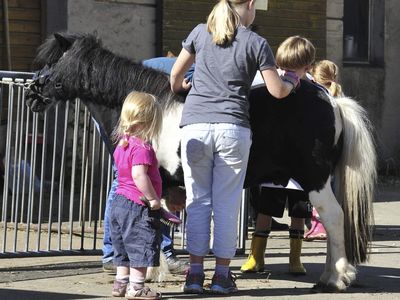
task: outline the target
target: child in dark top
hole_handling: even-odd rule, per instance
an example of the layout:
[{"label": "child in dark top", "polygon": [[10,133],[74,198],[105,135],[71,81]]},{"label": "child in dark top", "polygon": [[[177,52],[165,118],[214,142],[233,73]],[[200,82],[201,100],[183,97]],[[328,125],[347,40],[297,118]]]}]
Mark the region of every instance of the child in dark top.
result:
[{"label": "child in dark top", "polygon": [[161,299],[161,294],[144,286],[147,267],[159,266],[160,246],[160,201],[162,185],[157,159],[151,143],[157,140],[161,128],[162,114],[160,106],[153,95],[139,92],[131,92],[126,98],[123,105],[119,122],[113,134],[114,139],[118,144],[114,153],[114,159],[118,174],[118,185],[115,198],[112,202],[110,214],[110,229],[112,242],[114,249],[114,256],[113,261],[117,268],[117,273],[112,292],[113,296],[120,297],[124,296],[128,299]]},{"label": "child in dark top", "polygon": [[[288,202],[289,214],[291,221],[289,232],[290,241],[289,272],[297,275],[302,274],[306,274],[306,270],[300,260],[302,243],[304,235],[304,228],[305,218],[311,218],[312,206],[308,199],[308,195],[301,190],[279,188],[277,187],[261,187],[256,187],[251,190],[251,203],[257,213],[255,231],[252,238],[251,251],[245,264],[241,266],[241,272],[256,272],[264,270],[264,255],[269,234],[270,234],[272,217],[282,217],[285,207],[286,202]],[[276,56],[277,64],[282,72],[289,70],[296,73],[299,78],[304,77],[314,61],[315,57],[315,49],[312,43],[304,37],[296,36],[291,36],[281,43],[277,50]]]}]

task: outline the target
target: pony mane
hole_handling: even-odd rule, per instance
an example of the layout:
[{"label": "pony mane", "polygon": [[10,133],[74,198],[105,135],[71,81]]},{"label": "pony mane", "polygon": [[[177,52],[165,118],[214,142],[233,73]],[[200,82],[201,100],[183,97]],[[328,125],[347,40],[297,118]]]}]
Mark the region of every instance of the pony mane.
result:
[{"label": "pony mane", "polygon": [[115,54],[103,47],[101,42],[96,36],[89,34],[84,35],[69,35],[66,37],[74,41],[67,52],[60,56],[59,50],[54,44],[58,41],[47,41],[39,52],[40,58],[43,55],[48,57],[47,61],[55,60],[57,56],[61,57],[54,67],[54,76],[52,79],[54,82],[61,83],[63,90],[70,99],[78,97],[84,101],[88,101],[101,104],[111,108],[120,107],[128,93],[134,90],[150,93],[156,96],[159,100],[162,106],[166,107],[176,102],[184,102],[183,97],[175,94],[171,91],[168,76],[161,72],[144,66],[129,59]]},{"label": "pony mane", "polygon": [[[46,65],[51,65],[57,62],[63,55],[63,51],[58,42],[53,35],[51,35],[38,47],[36,56],[32,64],[33,70],[41,69]],[[84,35],[71,33],[63,32],[58,34],[62,35],[66,39],[72,44],[76,39],[84,37],[82,36]]]}]

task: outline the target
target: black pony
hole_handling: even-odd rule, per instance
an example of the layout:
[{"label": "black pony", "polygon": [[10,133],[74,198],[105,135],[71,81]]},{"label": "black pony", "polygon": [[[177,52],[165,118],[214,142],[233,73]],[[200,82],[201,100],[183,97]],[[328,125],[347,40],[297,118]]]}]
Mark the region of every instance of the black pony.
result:
[{"label": "black pony", "polygon": [[[246,178],[246,187],[256,186],[266,181],[285,186],[290,182],[298,183],[309,196],[310,200],[319,213],[329,236],[326,264],[318,286],[327,286],[336,291],[344,291],[355,278],[355,268],[351,265],[366,261],[370,237],[370,229],[372,213],[372,198],[375,175],[375,152],[365,112],[354,100],[347,98],[332,99],[316,85],[303,81],[299,89],[284,100],[276,100],[262,87],[254,89],[250,96],[250,120],[253,133],[253,140]],[[183,183],[178,152],[179,144],[179,122],[185,97],[171,93],[167,77],[161,73],[115,55],[102,47],[99,41],[92,35],[55,34],[41,46],[35,62],[40,71],[30,87],[27,103],[33,111],[42,111],[56,102],[79,97],[89,109],[95,119],[109,136],[118,119],[123,99],[130,90],[144,91],[156,95],[163,107],[164,112],[163,127],[157,155],[161,168],[169,179],[164,182],[167,186]],[[336,198],[331,189],[331,176],[335,171]]]}]

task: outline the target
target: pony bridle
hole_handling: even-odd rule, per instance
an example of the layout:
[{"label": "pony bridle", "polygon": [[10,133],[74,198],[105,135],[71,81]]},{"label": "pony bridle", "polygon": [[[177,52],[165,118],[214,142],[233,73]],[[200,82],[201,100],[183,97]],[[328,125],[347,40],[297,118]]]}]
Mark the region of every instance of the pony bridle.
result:
[{"label": "pony bridle", "polygon": [[[43,96],[44,87],[53,81],[52,76],[53,70],[53,66],[46,65],[44,68],[36,72],[35,73],[31,81],[26,83],[23,87],[27,90],[26,97],[26,102],[29,107],[33,103],[46,106],[52,103],[53,101],[51,98]],[[62,84],[58,82],[55,84],[56,98],[61,97],[63,93],[62,90]]]}]

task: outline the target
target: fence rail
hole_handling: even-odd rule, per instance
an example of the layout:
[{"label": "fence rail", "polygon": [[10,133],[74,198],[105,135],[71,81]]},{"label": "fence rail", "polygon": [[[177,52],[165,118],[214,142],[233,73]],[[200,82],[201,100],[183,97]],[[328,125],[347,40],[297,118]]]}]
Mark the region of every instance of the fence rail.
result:
[{"label": "fence rail", "polygon": [[[0,176],[0,257],[88,254],[101,254],[103,231],[103,217],[107,195],[113,179],[113,175],[111,158],[99,134],[88,110],[78,99],[59,104],[43,113],[33,113],[25,106],[25,91],[24,86],[32,77],[33,73],[0,72],[0,146],[0,172],[4,176]],[[244,244],[247,234],[246,201],[243,201],[240,216],[239,228],[238,252],[244,252]],[[186,251],[184,221],[178,233],[171,231],[177,250]]]},{"label": "fence rail", "polygon": [[58,105],[42,114],[33,113],[26,107],[24,84],[32,77],[32,73],[4,74],[1,83],[1,115],[3,150],[3,177],[0,233],[0,257],[21,256],[54,254],[58,252],[69,253],[76,251],[83,251],[99,253],[102,246],[102,220],[106,195],[112,181],[112,173],[110,156],[95,129],[89,111],[81,105],[79,99]]}]

